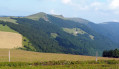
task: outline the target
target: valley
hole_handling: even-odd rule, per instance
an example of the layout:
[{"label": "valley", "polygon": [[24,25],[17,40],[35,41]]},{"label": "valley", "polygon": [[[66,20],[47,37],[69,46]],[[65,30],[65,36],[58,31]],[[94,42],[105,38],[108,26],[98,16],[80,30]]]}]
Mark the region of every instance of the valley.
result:
[{"label": "valley", "polygon": [[[108,50],[112,49],[119,48],[118,44],[114,41],[113,36],[117,31],[114,32],[110,38],[106,35],[110,33],[109,32],[105,33],[102,32],[107,31],[108,28],[106,29],[102,26],[91,22],[87,20],[79,18],[66,18],[61,15],[52,15],[48,14],[41,12],[43,13],[39,13],[25,17],[0,17],[0,68],[3,69],[30,69],[78,69],[76,68],[85,69],[119,69],[119,58],[115,58],[101,57],[104,50]],[[10,58],[11,62],[8,62],[9,58],[8,57],[9,49],[10,51]],[[96,51],[98,51],[98,58],[97,56],[98,61],[96,63]]]},{"label": "valley", "polygon": [[0,0],[0,69],[119,69],[119,0]]}]

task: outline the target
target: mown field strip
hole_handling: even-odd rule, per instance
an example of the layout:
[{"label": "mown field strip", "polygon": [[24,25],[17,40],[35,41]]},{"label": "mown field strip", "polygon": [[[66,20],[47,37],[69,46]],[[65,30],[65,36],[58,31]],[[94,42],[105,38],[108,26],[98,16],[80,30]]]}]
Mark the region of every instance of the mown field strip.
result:
[{"label": "mown field strip", "polygon": [[9,48],[7,49],[12,48],[22,47],[22,35],[21,35],[17,33],[8,32],[4,32],[0,31],[0,48]]}]

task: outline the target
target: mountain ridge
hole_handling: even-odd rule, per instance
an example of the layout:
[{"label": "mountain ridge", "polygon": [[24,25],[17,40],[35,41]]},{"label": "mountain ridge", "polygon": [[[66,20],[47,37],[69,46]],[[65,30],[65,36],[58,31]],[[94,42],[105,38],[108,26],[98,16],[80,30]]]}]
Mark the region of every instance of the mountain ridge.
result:
[{"label": "mountain ridge", "polygon": [[[30,44],[24,46],[26,50],[41,52],[66,53],[85,55],[95,55],[95,52],[98,51],[101,56],[102,51],[106,49],[112,49],[117,48],[117,45],[115,43],[114,44],[110,38],[106,37],[102,34],[104,31],[102,26],[99,25],[87,20],[81,18],[77,18],[79,19],[79,21],[75,21],[70,18],[63,17],[62,15],[52,15],[44,13],[40,12],[42,13],[39,13],[24,17],[20,17],[12,18],[10,19],[16,20],[17,24],[6,22],[0,22],[0,24],[6,25],[23,35],[23,36],[28,38]],[[75,33],[76,33],[76,35],[72,35]],[[68,30],[63,30],[66,29]],[[103,32],[101,33],[99,32]]]}]

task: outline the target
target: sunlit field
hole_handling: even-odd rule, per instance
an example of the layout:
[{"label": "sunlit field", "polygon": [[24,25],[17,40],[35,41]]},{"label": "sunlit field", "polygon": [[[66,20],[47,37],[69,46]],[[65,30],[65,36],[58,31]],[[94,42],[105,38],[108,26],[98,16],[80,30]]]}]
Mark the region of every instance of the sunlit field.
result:
[{"label": "sunlit field", "polygon": [[[34,52],[19,50],[12,49],[10,50],[11,52],[11,62],[33,62],[48,61],[57,61],[61,60],[72,61],[95,61],[96,59],[96,57],[94,56],[88,56],[76,55],[66,54],[62,54],[48,53],[44,53]],[[9,49],[0,49],[0,62],[8,62],[8,55]],[[119,58],[108,58],[98,57],[98,60],[119,60]]]},{"label": "sunlit field", "polygon": [[6,32],[1,32],[0,30],[0,48],[9,48],[7,49],[11,48],[15,48],[22,47],[22,36],[20,34],[16,33]]}]

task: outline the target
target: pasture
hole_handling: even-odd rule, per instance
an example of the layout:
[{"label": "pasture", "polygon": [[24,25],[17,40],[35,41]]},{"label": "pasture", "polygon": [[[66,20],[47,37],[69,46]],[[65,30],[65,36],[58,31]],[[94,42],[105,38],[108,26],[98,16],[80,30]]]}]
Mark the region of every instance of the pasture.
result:
[{"label": "pasture", "polygon": [[[96,57],[94,56],[88,56],[78,55],[64,54],[48,53],[34,52],[21,50],[11,49],[11,62],[35,62],[50,61],[58,61],[62,60],[71,61],[95,61],[96,59]],[[0,49],[0,62],[8,62],[8,53],[9,49]],[[119,58],[110,58],[98,57],[98,60],[119,60]]]},{"label": "pasture", "polygon": [[17,33],[8,32],[4,32],[0,31],[0,48],[9,48],[7,49],[11,48],[9,49],[14,48],[22,47],[22,35],[21,35]]},{"label": "pasture", "polygon": [[96,57],[90,56],[74,55],[68,54],[64,54],[48,53],[43,53],[37,52],[25,51],[21,50],[11,49],[11,62],[8,62],[8,53],[9,49],[0,49],[0,69],[119,69],[119,58],[108,58],[98,57],[98,61],[96,63],[95,58]]}]

